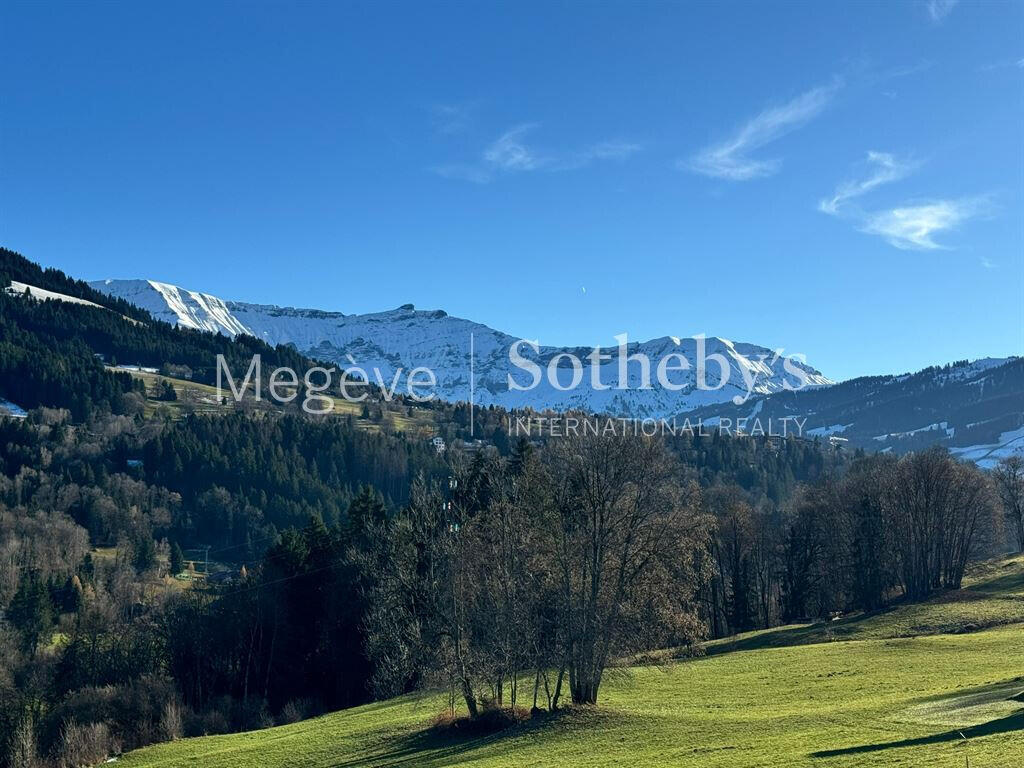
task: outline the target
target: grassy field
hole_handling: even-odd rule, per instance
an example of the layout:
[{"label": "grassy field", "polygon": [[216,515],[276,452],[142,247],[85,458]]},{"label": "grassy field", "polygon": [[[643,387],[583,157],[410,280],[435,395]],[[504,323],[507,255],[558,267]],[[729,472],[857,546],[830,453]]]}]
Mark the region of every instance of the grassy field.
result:
[{"label": "grassy field", "polygon": [[[147,394],[145,415],[150,418],[162,411],[173,419],[181,418],[186,412],[203,413],[225,413],[237,407],[231,398],[226,405],[219,399],[216,387],[209,385],[133,369],[129,374],[145,383]],[[410,415],[404,412],[390,411],[388,417],[392,428],[399,431],[430,437],[437,431],[431,410],[417,410]],[[381,429],[379,424],[369,419],[361,418],[363,404],[330,395],[333,406],[332,414],[339,416],[353,415],[359,428],[374,431]],[[157,385],[165,380],[173,386],[178,397],[177,401],[165,402],[156,399]],[[261,401],[266,408],[279,407],[266,397]],[[250,396],[247,401],[254,404],[254,398]]]},{"label": "grassy field", "polygon": [[710,654],[739,650],[749,650],[842,640],[886,639],[938,634],[964,634],[1011,624],[1024,624],[1024,555],[978,565],[965,578],[963,589],[940,594],[925,602],[899,606],[875,613],[851,615],[829,622],[806,625],[793,625],[743,634],[707,643],[706,650]]},{"label": "grassy field", "polygon": [[690,766],[694,768],[884,766],[1010,767],[1024,764],[1024,598],[1024,560],[1016,558],[976,569],[961,599],[946,598],[826,624],[788,627],[709,644],[707,657],[617,670],[602,689],[601,705],[595,709],[568,709],[554,718],[495,735],[457,740],[431,732],[429,722],[445,707],[442,697],[429,694],[404,697],[265,731],[191,739],[126,754],[119,764],[134,767],[205,766],[209,768],[407,766],[502,768],[517,766]]}]

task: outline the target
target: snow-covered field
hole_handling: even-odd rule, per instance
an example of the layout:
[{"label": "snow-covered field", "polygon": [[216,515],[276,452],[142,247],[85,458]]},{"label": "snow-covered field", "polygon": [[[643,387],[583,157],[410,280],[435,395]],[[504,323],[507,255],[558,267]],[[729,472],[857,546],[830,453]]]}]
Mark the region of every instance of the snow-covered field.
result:
[{"label": "snow-covered field", "polygon": [[807,434],[812,437],[819,437],[840,434],[853,424],[837,424],[826,427],[820,427],[808,430]]},{"label": "snow-covered field", "polygon": [[[93,307],[107,311],[111,310],[94,302],[61,293],[51,291],[17,281],[12,280],[4,290],[9,294],[21,296],[28,292],[29,296],[40,301],[53,300]],[[130,323],[138,324],[138,320],[122,315],[121,316]]]},{"label": "snow-covered field", "polygon": [[7,416],[15,418],[27,418],[27,412],[22,408],[14,403],[0,397],[0,416]]},{"label": "snow-covered field", "polygon": [[9,293],[15,295],[23,295],[28,290],[29,295],[38,300],[56,300],[102,308],[99,304],[79,298],[43,289],[20,282],[12,280],[10,284],[5,290]]},{"label": "snow-covered field", "polygon": [[951,452],[960,459],[973,461],[983,468],[989,469],[993,467],[1003,458],[1015,453],[1024,454],[1024,426],[1017,429],[1001,433],[996,443],[988,445],[978,445],[961,448],[951,448]]}]

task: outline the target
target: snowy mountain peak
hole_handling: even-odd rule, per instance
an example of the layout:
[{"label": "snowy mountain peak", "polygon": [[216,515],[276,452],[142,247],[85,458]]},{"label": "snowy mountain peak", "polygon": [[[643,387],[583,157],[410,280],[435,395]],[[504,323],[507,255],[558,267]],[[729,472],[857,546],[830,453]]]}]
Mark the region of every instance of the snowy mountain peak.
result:
[{"label": "snowy mountain peak", "polygon": [[236,321],[224,301],[212,295],[183,289],[170,284],[151,280],[108,280],[90,282],[91,287],[113,296],[121,297],[146,310],[156,317],[169,323],[196,329],[223,333],[232,337],[241,333],[251,333],[248,329]]},{"label": "snowy mountain peak", "polygon": [[[215,296],[152,280],[103,280],[90,283],[97,290],[129,301],[168,323],[230,335],[249,334],[274,345],[291,345],[311,357],[346,367],[354,363],[368,371],[376,368],[387,381],[398,371],[424,366],[435,372],[438,395],[447,400],[469,400],[471,371],[474,400],[479,405],[564,410],[577,409],[637,418],[661,418],[730,399],[769,394],[797,384],[795,372],[814,388],[833,383],[814,368],[760,346],[715,337],[691,338],[664,336],[644,342],[629,341],[626,355],[643,354],[652,362],[645,381],[643,365],[620,357],[619,350],[610,344],[598,362],[589,362],[590,347],[518,346],[521,355],[545,371],[536,385],[522,390],[509,384],[509,376],[518,385],[531,384],[530,370],[510,364],[510,350],[520,339],[469,320],[451,316],[442,310],[419,310],[409,303],[392,310],[361,315],[223,300]],[[669,355],[681,355],[694,366],[702,348],[709,361],[709,378],[726,378],[726,383],[714,389],[698,388],[695,370],[673,368],[673,376],[662,380],[656,372],[657,363]],[[575,375],[567,355],[572,355],[590,370],[577,387],[567,387]],[[728,369],[725,377],[718,373],[719,366]],[[627,381],[618,380],[623,371]]]}]

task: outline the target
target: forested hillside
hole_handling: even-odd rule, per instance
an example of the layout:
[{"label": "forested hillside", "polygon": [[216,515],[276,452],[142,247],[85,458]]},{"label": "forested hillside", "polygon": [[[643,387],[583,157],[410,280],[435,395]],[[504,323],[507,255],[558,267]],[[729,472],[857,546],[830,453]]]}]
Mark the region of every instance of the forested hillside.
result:
[{"label": "forested hillside", "polygon": [[123,300],[108,296],[92,288],[85,282],[68,276],[60,270],[53,268],[45,268],[16,252],[0,246],[0,286],[7,287],[13,280],[49,291],[89,301],[109,308],[120,315],[142,321],[146,321],[151,318],[148,313]]},{"label": "forested hillside", "polygon": [[777,393],[740,406],[722,404],[689,413],[689,418],[728,419],[734,426],[738,420],[760,419],[763,425],[786,418],[800,418],[803,436],[810,438],[838,438],[850,446],[872,452],[891,451],[901,454],[939,444],[958,454],[974,446],[992,446],[994,462],[1021,444],[1019,431],[1024,425],[1024,358],[1001,359],[964,360],[942,366],[933,366],[909,375],[860,377],[825,388]]},{"label": "forested hillside", "polygon": [[249,336],[235,343],[214,334],[174,328],[121,301],[110,299],[52,269],[44,271],[13,252],[0,249],[3,276],[33,285],[32,280],[44,282],[48,290],[108,305],[113,311],[62,301],[41,301],[0,290],[0,394],[26,409],[40,405],[70,408],[77,419],[86,418],[96,408],[124,414],[131,409],[122,396],[137,388],[125,374],[103,372],[104,364],[123,364],[159,368],[171,365],[187,371],[190,378],[200,382],[215,383],[217,355],[223,354],[231,370],[246,371],[252,356],[258,353],[268,366],[290,366],[302,371],[313,363],[286,347],[273,348]]}]

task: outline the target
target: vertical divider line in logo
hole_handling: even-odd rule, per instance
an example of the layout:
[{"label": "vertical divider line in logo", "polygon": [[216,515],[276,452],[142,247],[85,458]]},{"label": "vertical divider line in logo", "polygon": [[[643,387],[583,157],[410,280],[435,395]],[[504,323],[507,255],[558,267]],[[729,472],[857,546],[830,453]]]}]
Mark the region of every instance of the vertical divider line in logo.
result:
[{"label": "vertical divider line in logo", "polygon": [[474,424],[475,420],[474,415],[475,375],[474,354],[474,334],[472,331],[470,334],[470,436],[474,438]]}]

